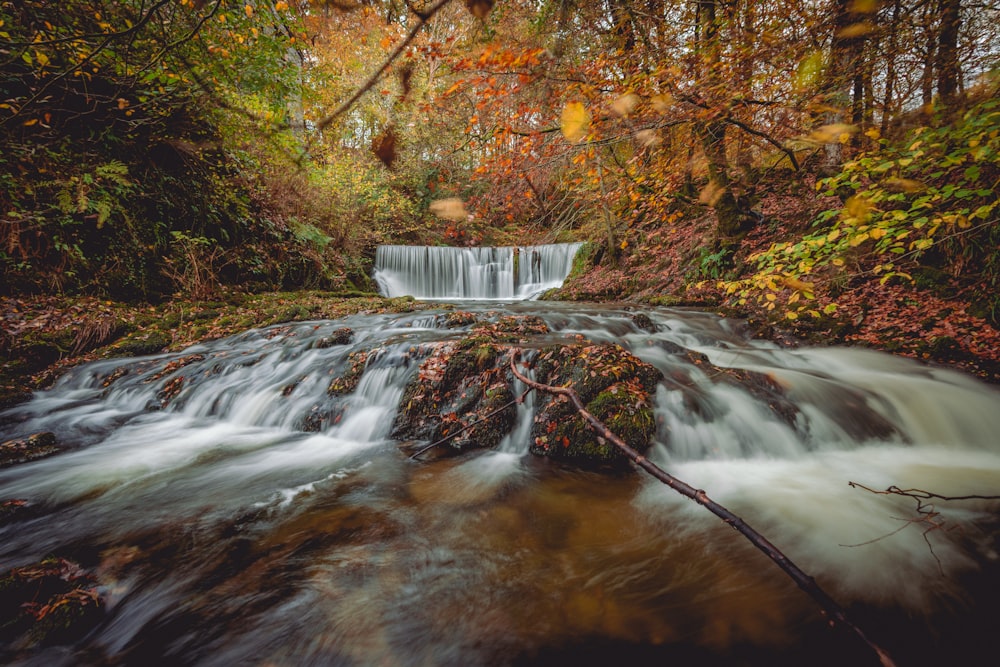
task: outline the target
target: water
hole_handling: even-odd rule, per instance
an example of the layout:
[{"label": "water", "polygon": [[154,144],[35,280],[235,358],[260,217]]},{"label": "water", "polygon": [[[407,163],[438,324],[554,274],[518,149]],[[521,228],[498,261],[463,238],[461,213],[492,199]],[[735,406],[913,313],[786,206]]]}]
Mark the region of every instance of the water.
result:
[{"label": "water", "polygon": [[571,269],[573,260],[582,243],[567,243],[516,247],[473,247],[467,248],[423,246],[379,246],[376,255],[374,277],[382,295],[392,297],[408,295],[418,299],[453,300],[521,300],[535,298],[547,290],[560,287]]},{"label": "water", "polygon": [[[0,499],[25,498],[32,512],[0,528],[0,570],[33,562],[52,554],[74,559],[98,574],[109,613],[78,646],[41,649],[0,648],[0,660],[15,664],[489,665],[628,662],[634,664],[868,664],[866,651],[826,627],[814,604],[743,538],[694,504],[640,473],[613,475],[575,470],[527,454],[534,397],[518,407],[517,423],[497,450],[423,462],[407,459],[413,445],[392,439],[392,422],[405,386],[436,342],[459,338],[468,327],[446,328],[442,310],[271,326],[176,353],[82,365],[28,403],[0,414],[0,440],[47,430],[72,451],[0,471]],[[636,327],[631,312],[611,307],[524,303],[502,306],[503,312],[541,316],[552,331],[525,346],[586,339],[619,343],[664,372],[655,407],[659,430],[650,458],[734,511],[762,532],[854,613],[868,632],[909,664],[976,664],[977,650],[989,643],[998,605],[996,501],[937,502],[939,528],[915,520],[914,502],[847,486],[920,488],[947,495],[1000,493],[1000,392],[963,375],[859,349],[785,349],[749,338],[740,323],[693,311],[650,309],[655,334]],[[369,355],[356,390],[334,397],[326,389],[365,350]],[[763,373],[783,389],[768,396],[736,381],[722,368]],[[343,326],[355,332],[350,343],[327,346],[326,341]],[[482,317],[498,317],[500,305],[468,305]],[[691,353],[705,355],[711,364],[692,364]]]}]

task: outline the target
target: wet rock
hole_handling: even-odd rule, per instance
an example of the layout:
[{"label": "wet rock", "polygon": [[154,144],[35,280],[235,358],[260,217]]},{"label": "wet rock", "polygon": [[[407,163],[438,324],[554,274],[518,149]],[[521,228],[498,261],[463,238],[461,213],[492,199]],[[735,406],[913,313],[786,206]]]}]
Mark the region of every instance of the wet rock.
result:
[{"label": "wet rock", "polygon": [[631,316],[631,320],[636,327],[642,330],[652,333],[656,332],[657,328],[655,324],[647,314],[643,313],[637,313]]},{"label": "wet rock", "polygon": [[76,563],[62,558],[48,558],[38,563],[12,569],[0,574],[0,640],[22,646],[63,644],[72,643],[94,628],[104,615],[104,603],[99,594],[96,580]]},{"label": "wet rock", "polygon": [[[535,376],[538,381],[555,386],[569,386],[579,395],[587,410],[636,450],[643,452],[649,448],[656,429],[650,398],[663,376],[655,367],[642,361],[617,345],[616,344],[555,346],[541,350],[536,361]],[[569,401],[561,397],[539,393],[539,410],[532,428],[531,453],[538,455],[572,462],[586,467],[626,465],[627,459],[613,444],[597,434]]]},{"label": "wet rock", "polygon": [[371,357],[379,353],[379,348],[374,350],[361,350],[351,353],[348,357],[348,368],[346,372],[334,378],[328,386],[327,393],[331,396],[342,396],[352,393],[357,387]]},{"label": "wet rock", "polygon": [[394,425],[393,436],[405,440],[423,440],[435,442],[448,438],[446,445],[453,451],[477,448],[495,448],[513,426],[516,416],[513,393],[506,364],[506,348],[484,340],[481,332],[462,341],[439,344],[423,361],[417,375],[405,390]]},{"label": "wet rock", "polygon": [[6,467],[47,457],[58,453],[63,450],[57,443],[55,435],[50,432],[40,432],[23,438],[7,441],[0,444],[0,468]]},{"label": "wet rock", "polygon": [[315,344],[316,349],[324,349],[336,346],[349,344],[353,341],[354,333],[352,329],[345,327],[336,330],[329,335],[318,340]]}]

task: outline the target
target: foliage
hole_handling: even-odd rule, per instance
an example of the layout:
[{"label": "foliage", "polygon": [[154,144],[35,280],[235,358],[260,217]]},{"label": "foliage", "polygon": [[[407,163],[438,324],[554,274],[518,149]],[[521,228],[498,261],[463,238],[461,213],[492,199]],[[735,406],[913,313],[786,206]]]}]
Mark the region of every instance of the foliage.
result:
[{"label": "foliage", "polygon": [[[754,295],[773,309],[781,292],[785,295],[790,320],[805,310],[817,316],[817,306],[805,303],[813,299],[813,275],[831,277],[841,273],[877,275],[882,284],[894,279],[913,280],[916,273],[928,267],[940,269],[972,290],[976,298],[989,300],[992,320],[998,322],[997,288],[1000,284],[1000,202],[995,187],[1000,174],[1000,102],[991,97],[975,105],[953,123],[936,127],[918,127],[899,141],[880,140],[879,147],[846,163],[839,173],[816,184],[828,196],[840,195],[845,200],[842,208],[823,211],[813,223],[814,230],[797,242],[781,242],[750,258],[758,269],[750,279],[725,285],[727,291],[745,298]],[[829,314],[837,308],[832,302],[823,309]]]},{"label": "foliage", "polygon": [[[266,187],[258,187],[263,166],[281,161],[296,145],[285,116],[299,77],[287,64],[296,40],[297,20],[284,2],[83,2],[0,3],[0,139],[6,148],[0,155],[0,205],[3,217],[0,269],[7,289],[54,291],[91,291],[129,298],[151,298],[181,288],[201,294],[223,281],[277,287],[298,284],[332,284],[338,269],[327,265],[336,254],[314,235],[297,234],[279,214],[274,217]],[[225,252],[226,262],[193,260],[210,246],[217,259]]]}]

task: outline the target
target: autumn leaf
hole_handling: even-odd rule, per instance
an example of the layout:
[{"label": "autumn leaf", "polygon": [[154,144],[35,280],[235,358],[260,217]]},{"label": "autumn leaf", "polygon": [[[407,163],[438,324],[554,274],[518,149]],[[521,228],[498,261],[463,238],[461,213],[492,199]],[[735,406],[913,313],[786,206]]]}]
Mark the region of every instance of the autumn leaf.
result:
[{"label": "autumn leaf", "polygon": [[468,213],[462,200],[458,198],[447,198],[432,202],[429,207],[432,213],[443,219],[454,221],[465,221],[468,217]]},{"label": "autumn leaf", "polygon": [[641,99],[633,93],[628,93],[616,99],[611,106],[612,112],[621,117],[626,117],[632,112]]},{"label": "autumn leaf", "polygon": [[567,103],[562,112],[560,119],[560,128],[565,138],[574,143],[581,141],[587,135],[590,126],[591,118],[589,113],[581,102],[574,101]]},{"label": "autumn leaf", "polygon": [[850,136],[858,132],[857,126],[841,123],[834,123],[815,128],[808,136],[808,140],[822,144],[839,143],[846,143]]},{"label": "autumn leaf", "polygon": [[391,125],[379,136],[373,139],[372,146],[372,151],[381,162],[391,168],[396,158],[396,135]]}]

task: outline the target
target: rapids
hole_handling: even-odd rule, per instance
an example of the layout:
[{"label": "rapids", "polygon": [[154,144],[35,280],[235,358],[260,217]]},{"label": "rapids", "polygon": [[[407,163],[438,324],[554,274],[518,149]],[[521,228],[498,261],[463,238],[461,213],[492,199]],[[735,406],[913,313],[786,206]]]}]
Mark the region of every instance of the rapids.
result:
[{"label": "rapids", "polygon": [[[517,424],[497,449],[426,462],[409,460],[412,444],[392,439],[393,420],[404,389],[435,342],[461,337],[468,327],[444,326],[447,308],[396,315],[374,314],[261,328],[166,355],[98,361],[76,368],[29,402],[0,413],[0,441],[50,430],[68,452],[0,470],[0,499],[24,499],[31,511],[0,524],[0,571],[55,554],[96,571],[108,609],[102,621],[78,645],[37,649],[0,644],[0,660],[11,664],[342,665],[668,664],[869,664],[866,651],[826,626],[815,605],[760,553],[702,509],[640,473],[610,475],[564,467],[527,454],[533,397],[518,406]],[[659,431],[649,458],[743,516],[857,615],[860,624],[905,664],[973,664],[980,647],[990,647],[998,603],[997,501],[937,502],[932,524],[916,521],[913,501],[847,486],[920,488],[947,495],[1000,494],[1000,392],[965,375],[862,349],[784,347],[751,338],[743,323],[679,308],[645,310],[656,330],[636,326],[633,309],[530,302],[462,305],[486,318],[505,313],[538,315],[551,329],[524,347],[583,339],[618,343],[664,372],[654,405]],[[763,372],[782,388],[786,418],[748,388],[721,378],[719,368]],[[339,396],[326,391],[359,351],[369,355],[355,391]]]}]

